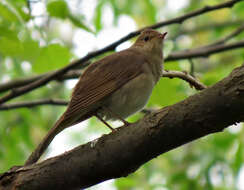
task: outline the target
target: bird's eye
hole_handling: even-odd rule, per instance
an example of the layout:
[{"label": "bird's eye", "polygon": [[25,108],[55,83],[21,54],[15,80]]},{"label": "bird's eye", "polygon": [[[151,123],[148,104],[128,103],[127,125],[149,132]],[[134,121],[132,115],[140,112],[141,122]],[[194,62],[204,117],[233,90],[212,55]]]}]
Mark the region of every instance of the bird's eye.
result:
[{"label": "bird's eye", "polygon": [[149,36],[146,36],[144,39],[145,42],[149,40]]}]

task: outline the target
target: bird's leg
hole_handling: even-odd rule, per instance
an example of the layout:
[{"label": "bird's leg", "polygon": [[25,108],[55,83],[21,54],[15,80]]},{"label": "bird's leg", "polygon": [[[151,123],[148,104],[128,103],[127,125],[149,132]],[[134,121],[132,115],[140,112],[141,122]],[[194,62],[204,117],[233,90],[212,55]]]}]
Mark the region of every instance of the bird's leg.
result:
[{"label": "bird's leg", "polygon": [[101,118],[98,114],[95,114],[96,117],[110,129],[110,130],[115,131],[117,130],[113,128],[103,119],[102,120],[102,116]]},{"label": "bird's leg", "polygon": [[114,112],[109,108],[104,106],[103,109],[110,113],[113,117],[118,119],[123,122],[125,126],[128,126],[130,123],[122,118],[121,116]]}]

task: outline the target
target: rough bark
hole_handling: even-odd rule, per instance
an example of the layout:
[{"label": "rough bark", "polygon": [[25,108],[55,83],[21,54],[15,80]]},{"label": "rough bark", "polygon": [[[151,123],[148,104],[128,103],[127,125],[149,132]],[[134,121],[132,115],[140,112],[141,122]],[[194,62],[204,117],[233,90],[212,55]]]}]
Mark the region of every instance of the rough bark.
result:
[{"label": "rough bark", "polygon": [[124,177],[135,171],[142,165],[157,156],[189,142],[212,133],[220,132],[225,128],[231,125],[244,120],[244,64],[241,67],[237,68],[227,77],[216,84],[174,105],[166,107],[146,116],[139,121],[126,127],[119,128],[118,131],[103,136],[98,139],[83,145],[77,147],[59,156],[51,158],[40,163],[23,168],[15,169],[4,174],[0,178],[0,189],[8,190],[12,189],[25,190],[52,190],[59,189],[66,190],[85,188],[99,183],[109,179]]}]

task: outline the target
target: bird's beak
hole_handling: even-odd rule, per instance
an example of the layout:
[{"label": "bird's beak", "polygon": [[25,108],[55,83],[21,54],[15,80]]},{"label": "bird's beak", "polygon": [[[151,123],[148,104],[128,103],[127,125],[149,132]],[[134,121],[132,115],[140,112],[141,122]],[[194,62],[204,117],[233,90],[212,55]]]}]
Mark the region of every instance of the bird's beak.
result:
[{"label": "bird's beak", "polygon": [[167,34],[167,32],[165,32],[159,35],[161,36],[158,36],[162,39],[164,39]]}]

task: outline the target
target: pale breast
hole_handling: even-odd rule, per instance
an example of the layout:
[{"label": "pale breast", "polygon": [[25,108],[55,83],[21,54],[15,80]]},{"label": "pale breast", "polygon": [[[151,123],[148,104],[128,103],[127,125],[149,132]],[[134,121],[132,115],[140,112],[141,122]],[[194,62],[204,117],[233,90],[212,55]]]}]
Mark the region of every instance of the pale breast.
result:
[{"label": "pale breast", "polygon": [[[146,72],[148,73],[143,73],[138,76],[130,81],[110,96],[108,98],[106,101],[105,106],[110,110],[118,115],[123,118],[125,118],[142,109],[146,104],[152,92],[155,82],[151,72],[150,73]],[[106,120],[111,119],[119,119],[117,118],[113,118],[114,115],[109,113],[104,110],[102,110],[98,112],[101,116],[105,117]]]}]

